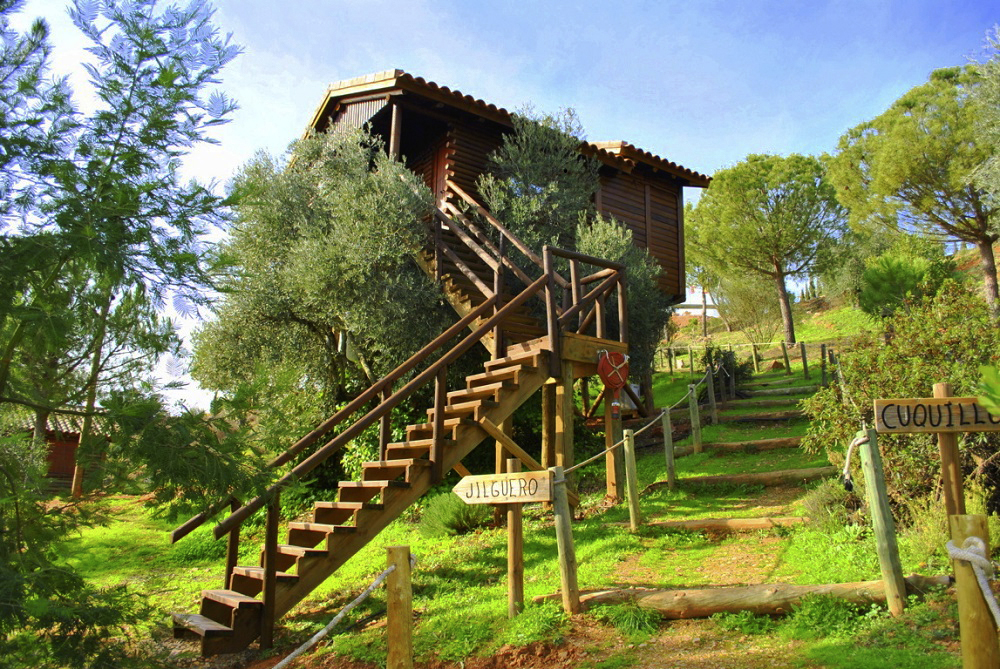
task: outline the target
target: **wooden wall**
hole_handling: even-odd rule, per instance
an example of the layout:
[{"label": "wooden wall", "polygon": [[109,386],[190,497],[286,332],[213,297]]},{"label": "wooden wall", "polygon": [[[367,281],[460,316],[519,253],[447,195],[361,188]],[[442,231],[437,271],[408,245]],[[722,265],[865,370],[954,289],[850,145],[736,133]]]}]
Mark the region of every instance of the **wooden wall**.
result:
[{"label": "wooden wall", "polygon": [[682,299],[685,294],[684,277],[681,186],[652,176],[616,172],[601,175],[601,188],[597,200],[597,207],[603,214],[612,216],[628,227],[633,233],[634,242],[641,247],[648,249],[661,266],[660,289],[667,295]]},{"label": "wooden wall", "polygon": [[465,191],[481,202],[482,198],[475,186],[475,182],[480,175],[486,172],[488,156],[502,144],[502,137],[499,132],[485,124],[474,123],[470,124],[454,124],[449,133],[449,145],[451,152],[448,163],[449,178],[453,180]]}]

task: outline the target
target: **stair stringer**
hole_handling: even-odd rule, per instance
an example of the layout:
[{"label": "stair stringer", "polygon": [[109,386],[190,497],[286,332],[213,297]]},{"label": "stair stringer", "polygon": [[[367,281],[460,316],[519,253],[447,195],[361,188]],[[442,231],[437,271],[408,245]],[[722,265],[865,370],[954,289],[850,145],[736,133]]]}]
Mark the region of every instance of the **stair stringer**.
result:
[{"label": "stair stringer", "polygon": [[[381,509],[368,511],[357,517],[365,519],[355,533],[337,536],[330,539],[329,552],[327,556],[301,557],[297,562],[298,580],[294,583],[279,587],[276,596],[275,617],[279,618],[289,611],[373,539],[394,520],[429,490],[432,485],[430,468],[424,467],[413,471],[406,488],[385,488]],[[517,388],[503,392],[496,406],[486,410],[485,417],[499,425],[541,388],[547,378],[547,352],[539,351],[540,357],[538,366],[520,376]],[[445,450],[442,466],[446,473],[490,436],[479,424],[471,421],[461,423],[455,427],[454,443]]]}]

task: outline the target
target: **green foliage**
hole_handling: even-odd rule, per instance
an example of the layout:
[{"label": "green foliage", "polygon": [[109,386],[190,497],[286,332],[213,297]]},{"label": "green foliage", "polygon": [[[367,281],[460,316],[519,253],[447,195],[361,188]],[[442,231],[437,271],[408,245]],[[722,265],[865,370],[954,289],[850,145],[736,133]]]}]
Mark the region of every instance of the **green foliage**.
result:
[{"label": "green foliage", "polygon": [[777,623],[770,617],[765,615],[758,615],[748,610],[737,612],[722,612],[714,614],[710,617],[718,626],[727,631],[736,632],[746,635],[753,635],[768,634],[774,631]]},{"label": "green foliage", "polygon": [[599,620],[611,625],[630,639],[643,639],[657,632],[661,619],[661,614],[654,609],[643,608],[633,601],[630,600],[619,604],[603,605],[594,609],[594,616]]},{"label": "green foliage", "polygon": [[788,618],[781,627],[782,634],[795,639],[817,639],[846,638],[852,636],[863,626],[866,619],[860,616],[856,605],[839,598],[827,595],[806,595],[793,609]]},{"label": "green foliage", "polygon": [[656,351],[664,329],[671,319],[672,311],[666,298],[659,289],[657,282],[661,269],[646,249],[640,248],[633,243],[631,231],[617,221],[597,216],[591,223],[579,225],[576,230],[576,248],[579,252],[623,264],[626,268],[626,297],[629,305],[628,324],[630,366],[637,377],[652,370]]},{"label": "green foliage", "polygon": [[559,601],[543,601],[542,603],[533,605],[529,603],[522,612],[507,623],[497,641],[498,644],[507,645],[523,646],[536,642],[558,642],[561,636],[561,632],[567,627],[568,619]]},{"label": "green foliage", "polygon": [[825,532],[838,532],[848,525],[856,511],[860,508],[861,501],[853,491],[848,491],[839,480],[830,479],[822,482],[807,493],[803,498],[801,502],[808,518]]},{"label": "green foliage", "polygon": [[935,294],[945,280],[953,276],[956,266],[954,260],[945,256],[941,245],[913,235],[904,235],[897,239],[893,246],[884,253],[868,260],[866,268],[861,277],[858,301],[860,308],[871,317],[878,318],[887,317],[900,308],[909,313],[911,304],[922,296]]},{"label": "green foliage", "polygon": [[688,206],[686,213],[686,243],[693,261],[716,277],[742,278],[746,274],[771,282],[782,314],[786,340],[794,342],[794,327],[786,283],[787,278],[818,272],[833,261],[833,245],[842,233],[846,218],[825,175],[825,164],[816,158],[794,154],[787,157],[768,155],[751,155],[735,166],[718,171],[713,177],[712,185],[695,206]]},{"label": "green foliage", "polygon": [[749,343],[774,341],[782,326],[780,306],[774,298],[774,284],[756,276],[723,276],[710,288],[713,300],[720,315],[730,327],[743,333]]},{"label": "green foliage", "polygon": [[461,535],[486,526],[492,521],[492,509],[487,505],[467,505],[454,493],[448,492],[430,498],[424,508],[420,523],[420,527],[425,536],[436,537]]},{"label": "green foliage", "polygon": [[480,177],[477,186],[489,210],[536,253],[546,244],[573,249],[575,230],[582,217],[588,217],[593,210],[592,200],[598,186],[597,162],[580,154],[583,130],[574,110],[568,109],[556,115],[541,115],[528,108],[512,118],[514,131],[505,135],[501,147],[490,157],[487,174]]},{"label": "green foliage", "polygon": [[931,74],[929,81],[904,94],[883,114],[850,130],[841,138],[837,154],[831,162],[830,177],[837,190],[837,196],[849,210],[852,224],[878,231],[897,228],[926,231],[946,238],[971,242],[979,248],[987,299],[994,310],[997,300],[997,278],[991,245],[999,239],[995,227],[997,202],[974,184],[973,175],[995,152],[995,137],[979,131],[982,108],[975,97],[982,78],[975,66],[937,70]]},{"label": "green foliage", "polygon": [[[938,294],[923,300],[908,314],[898,314],[886,320],[881,331],[862,334],[840,354],[839,380],[802,403],[813,420],[803,446],[814,451],[825,451],[831,462],[839,466],[843,464],[845,449],[862,423],[874,424],[873,401],[879,398],[928,396],[932,383],[951,382],[955,396],[975,394],[981,364],[996,365],[1000,358],[1000,335],[981,298],[954,283],[946,282]],[[886,435],[878,437],[890,498],[898,502],[920,497],[935,489],[940,475],[934,435]],[[986,458],[996,450],[996,437],[988,433],[968,434],[961,447],[962,457],[969,463],[973,457]],[[990,492],[990,509],[995,509],[996,470],[989,463],[980,470],[984,485]],[[860,466],[855,459],[854,479],[861,480]]]}]

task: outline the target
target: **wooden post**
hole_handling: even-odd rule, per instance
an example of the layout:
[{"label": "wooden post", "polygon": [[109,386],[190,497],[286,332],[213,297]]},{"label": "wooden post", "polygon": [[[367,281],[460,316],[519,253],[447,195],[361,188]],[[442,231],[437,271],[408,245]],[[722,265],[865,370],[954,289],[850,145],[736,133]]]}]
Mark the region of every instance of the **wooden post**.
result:
[{"label": "wooden post", "polygon": [[625,458],[630,527],[632,533],[637,532],[642,521],[639,505],[639,492],[637,486],[637,478],[634,431],[627,428],[624,432],[625,445]]},{"label": "wooden post", "polygon": [[[624,499],[625,474],[624,459],[620,448],[608,452],[605,459],[606,467],[606,494],[608,498],[616,503]],[[604,404],[605,418],[605,449],[609,448],[622,440],[623,434],[621,417],[613,418],[612,413],[610,392],[607,392]]]},{"label": "wooden post", "polygon": [[[387,411],[379,420],[379,460],[385,460],[385,455],[388,443],[391,441],[391,411]],[[381,394],[381,402],[386,400],[392,395],[391,384]]]},{"label": "wooden post", "polygon": [[693,349],[690,345],[688,348],[689,365],[689,369],[691,378],[695,378],[694,361]]},{"label": "wooden post", "polygon": [[267,508],[265,531],[263,563],[263,589],[262,593],[263,609],[261,616],[261,630],[259,642],[260,648],[269,649],[273,647],[273,637],[275,620],[277,575],[277,542],[280,517],[280,493],[276,493]]},{"label": "wooden post", "polygon": [[565,612],[572,614],[578,613],[580,609],[579,589],[577,575],[577,565],[572,533],[571,516],[566,487],[566,481],[563,471],[563,467],[557,465],[549,470],[553,472],[553,503],[555,518],[555,525],[559,558],[562,603]]},{"label": "wooden post", "polygon": [[[567,469],[574,464],[574,411],[575,407],[574,392],[573,364],[565,360],[560,367],[560,380],[555,389],[555,464]],[[566,483],[568,489],[575,491],[574,479]],[[610,401],[606,400],[605,404],[610,406]]]},{"label": "wooden post", "polygon": [[709,408],[709,422],[713,425],[717,425],[719,421],[717,405],[715,393],[715,378],[713,366],[709,364],[706,371],[708,400]]},{"label": "wooden post", "polygon": [[670,376],[672,377],[674,373],[674,354],[673,347],[668,347],[667,352],[668,367]]},{"label": "wooden post", "polygon": [[[944,498],[947,516],[966,514],[962,477],[960,456],[958,450],[957,433],[937,433],[938,444],[942,470]],[[935,383],[933,387],[933,397],[938,398],[944,398],[953,396],[951,383]]]},{"label": "wooden post", "polygon": [[758,357],[758,351],[756,343],[751,343],[751,348],[752,360],[755,374],[760,374],[760,369]]},{"label": "wooden post", "polygon": [[[522,504],[507,504],[508,551],[508,614],[511,619],[519,614],[524,608],[524,577]],[[507,460],[507,472],[512,473],[521,472],[521,461],[515,457]]]},{"label": "wooden post", "polygon": [[697,397],[697,387],[693,384],[689,384],[689,404],[692,436],[694,444],[694,453],[701,453],[702,451],[700,416]]},{"label": "wooden post", "polygon": [[[225,573],[223,589],[230,589],[232,574],[238,563],[238,555],[240,539],[240,525],[238,525],[229,532],[227,540],[227,549]],[[234,497],[230,503],[231,512],[235,512],[241,505],[239,501]]]},{"label": "wooden post", "polygon": [[[963,669],[995,669],[1000,666],[1000,645],[998,645],[997,628],[981,591],[972,566],[964,560],[953,560],[956,582]],[[968,537],[977,536],[986,543],[986,554],[991,553],[986,515],[974,515],[954,514],[949,516],[950,535],[953,543],[960,548]]]},{"label": "wooden post", "polygon": [[887,494],[875,429],[867,431],[868,441],[861,445],[860,453],[867,497],[877,544],[877,549],[886,597],[887,605],[892,615],[899,616],[905,608],[906,592],[895,532],[895,528]]},{"label": "wooden post", "polygon": [[790,362],[787,345],[785,341],[782,341],[781,344],[784,364],[785,366],[785,375],[791,375]]},{"label": "wooden post", "polygon": [[826,344],[820,344],[820,356],[821,378],[821,386],[826,388],[827,384],[827,372],[826,349]]},{"label": "wooden post", "polygon": [[669,408],[664,408],[661,417],[661,423],[663,432],[664,444],[664,449],[668,489],[673,490],[676,488],[676,478],[671,420]]},{"label": "wooden post", "polygon": [[412,595],[410,557],[410,546],[391,546],[387,549],[387,564],[395,568],[389,573],[386,582],[387,610],[387,634],[388,642],[387,669],[413,669],[412,618]]},{"label": "wooden post", "polygon": [[542,387],[542,433],[541,464],[546,469],[556,464],[555,454],[556,450],[555,425],[556,386],[553,381],[549,380]]},{"label": "wooden post", "polygon": [[729,384],[729,397],[732,401],[736,399],[736,359],[733,355],[733,367],[729,370],[727,379]]},{"label": "wooden post", "polygon": [[807,358],[806,345],[804,342],[800,342],[799,345],[803,368],[804,379],[808,380],[810,379],[807,363]]},{"label": "wooden post", "polygon": [[437,373],[435,379],[434,402],[434,415],[432,423],[432,442],[429,454],[429,458],[431,462],[431,479],[434,484],[439,483],[443,478],[444,473],[443,467],[444,442],[447,437],[445,426],[445,407],[447,403],[447,367],[443,366]]}]

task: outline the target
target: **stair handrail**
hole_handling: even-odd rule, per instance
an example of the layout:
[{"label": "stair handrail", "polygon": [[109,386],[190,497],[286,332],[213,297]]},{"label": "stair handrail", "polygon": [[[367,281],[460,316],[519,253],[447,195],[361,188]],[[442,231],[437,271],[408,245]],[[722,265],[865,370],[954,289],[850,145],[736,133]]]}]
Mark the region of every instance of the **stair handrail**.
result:
[{"label": "stair handrail", "polygon": [[[312,454],[275,482],[268,489],[233,512],[214,527],[213,534],[217,540],[237,528],[251,515],[265,506],[272,497],[293,482],[300,479],[401,402],[414,391],[436,377],[442,369],[449,365],[474,346],[486,334],[511,313],[548,285],[552,279],[544,274],[536,280],[444,355],[365,415]],[[480,306],[491,308],[495,297]]]},{"label": "stair handrail", "polygon": [[[387,374],[310,432],[268,463],[265,468],[276,468],[288,462],[306,448],[312,445],[346,418],[374,399],[411,371],[437,349],[463,331],[471,324],[490,310],[494,304],[492,299],[481,305],[458,321],[396,368]],[[173,530],[171,534],[171,543],[178,541],[229,505],[232,496],[210,506]]]}]

